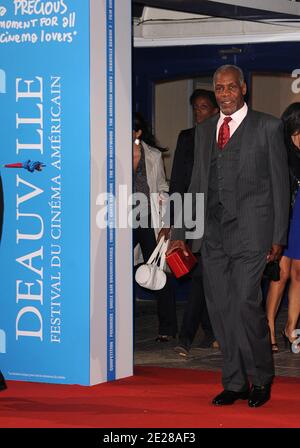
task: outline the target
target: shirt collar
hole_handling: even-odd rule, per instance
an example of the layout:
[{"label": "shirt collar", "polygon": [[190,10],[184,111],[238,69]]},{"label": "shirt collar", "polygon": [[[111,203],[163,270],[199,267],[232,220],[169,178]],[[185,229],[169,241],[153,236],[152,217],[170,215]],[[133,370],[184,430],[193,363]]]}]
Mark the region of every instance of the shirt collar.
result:
[{"label": "shirt collar", "polygon": [[[246,103],[244,101],[243,107],[238,110],[231,115],[232,120],[239,124],[240,124],[247,114],[248,110],[248,107]],[[222,122],[226,116],[227,115],[223,114],[220,110],[220,118]]]}]

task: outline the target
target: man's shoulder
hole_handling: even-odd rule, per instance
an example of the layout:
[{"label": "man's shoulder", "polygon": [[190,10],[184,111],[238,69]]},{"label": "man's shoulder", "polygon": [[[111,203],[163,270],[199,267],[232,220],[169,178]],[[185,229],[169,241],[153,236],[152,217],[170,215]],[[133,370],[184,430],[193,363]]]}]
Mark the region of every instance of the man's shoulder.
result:
[{"label": "man's shoulder", "polygon": [[195,127],[193,127],[191,128],[185,129],[180,131],[179,136],[179,138],[189,138],[194,136],[195,131]]},{"label": "man's shoulder", "polygon": [[256,121],[264,124],[268,124],[276,126],[280,125],[282,123],[281,119],[278,118],[270,114],[254,110],[253,109],[249,109],[248,114],[249,118],[250,118],[254,121]]},{"label": "man's shoulder", "polygon": [[206,119],[197,125],[197,128],[200,130],[206,130],[210,128],[215,128],[215,126],[216,126],[220,116],[221,115],[217,114]]}]

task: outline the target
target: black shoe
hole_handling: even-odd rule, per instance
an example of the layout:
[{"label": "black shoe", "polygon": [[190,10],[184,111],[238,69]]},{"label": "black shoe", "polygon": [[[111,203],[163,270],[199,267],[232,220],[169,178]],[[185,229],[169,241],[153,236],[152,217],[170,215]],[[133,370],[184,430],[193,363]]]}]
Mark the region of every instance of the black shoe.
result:
[{"label": "black shoe", "polygon": [[1,373],[0,371],[0,391],[7,389],[7,386],[4,378],[2,374]]},{"label": "black shoe", "polygon": [[201,341],[199,345],[199,348],[212,348],[214,343],[216,342],[214,335],[205,335]]},{"label": "black shoe", "polygon": [[248,401],[249,407],[259,407],[263,405],[270,399],[271,395],[271,385],[270,383],[263,386],[260,386],[252,385],[250,392]]},{"label": "black shoe", "polygon": [[169,342],[172,338],[174,339],[175,337],[174,336],[164,335],[158,335],[155,340],[155,342],[159,342],[162,343]]},{"label": "black shoe", "polygon": [[248,388],[244,390],[239,392],[238,392],[227,390],[225,390],[214,398],[211,402],[215,405],[221,406],[226,405],[232,405],[235,401],[240,399],[244,400],[248,399],[249,395],[249,390]]},{"label": "black shoe", "polygon": [[188,357],[190,349],[187,345],[179,343],[174,349],[174,351],[180,355],[180,356],[184,357]]}]

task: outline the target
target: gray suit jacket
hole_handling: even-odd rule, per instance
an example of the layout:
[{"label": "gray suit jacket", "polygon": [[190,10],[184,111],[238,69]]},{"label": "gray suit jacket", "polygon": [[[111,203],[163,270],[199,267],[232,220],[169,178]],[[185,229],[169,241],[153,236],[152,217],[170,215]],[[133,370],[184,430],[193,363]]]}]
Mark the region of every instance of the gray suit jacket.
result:
[{"label": "gray suit jacket", "polygon": [[[268,251],[273,244],[285,245],[287,241],[287,235],[289,211],[289,182],[287,152],[283,138],[282,121],[272,116],[255,111],[249,110],[245,119],[245,126],[240,147],[240,157],[236,188],[236,197],[238,228],[249,250]],[[207,196],[212,150],[216,137],[216,127],[219,114],[199,124],[196,129],[195,140],[195,154],[193,172],[189,192],[194,193],[200,192],[204,193],[204,213],[206,219],[207,213]],[[179,229],[172,229],[171,240],[185,240],[186,227]],[[194,252],[199,251],[203,237],[193,240],[192,247]]]}]

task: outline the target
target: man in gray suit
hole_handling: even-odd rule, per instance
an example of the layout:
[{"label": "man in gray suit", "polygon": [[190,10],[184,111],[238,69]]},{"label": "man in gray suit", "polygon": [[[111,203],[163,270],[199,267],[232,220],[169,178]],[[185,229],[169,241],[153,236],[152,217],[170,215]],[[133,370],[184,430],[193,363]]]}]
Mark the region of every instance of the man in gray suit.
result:
[{"label": "man in gray suit", "polygon": [[[281,120],[266,114],[249,110],[244,100],[246,89],[243,73],[237,66],[226,65],[218,68],[214,75],[214,90],[221,113],[197,125],[195,140],[195,160],[189,193],[204,193],[204,233],[202,238],[194,239],[193,251],[201,249],[205,295],[214,332],[222,351],[224,363],[222,373],[223,391],[212,400],[214,405],[229,405],[240,399],[248,400],[249,407],[259,407],[269,400],[274,370],[267,321],[262,307],[261,280],[266,263],[279,258],[287,236],[289,205],[289,181],[286,149],[284,145]],[[177,248],[185,249],[185,228],[172,230],[168,254]]]}]

